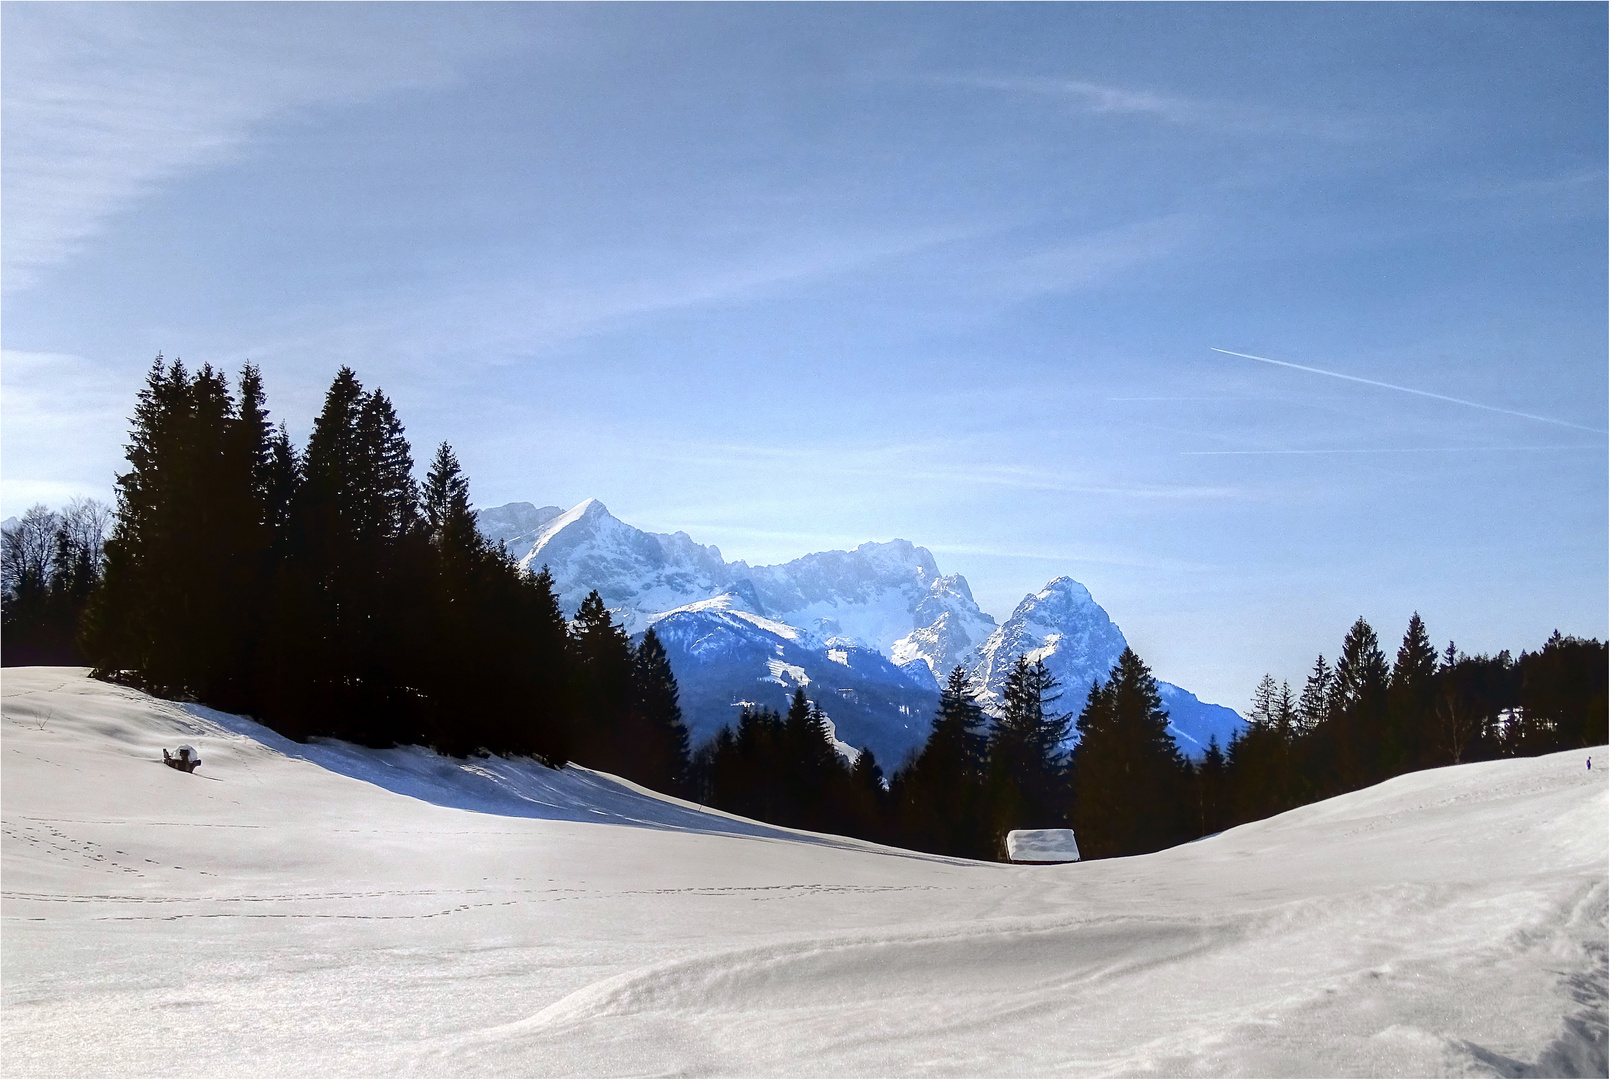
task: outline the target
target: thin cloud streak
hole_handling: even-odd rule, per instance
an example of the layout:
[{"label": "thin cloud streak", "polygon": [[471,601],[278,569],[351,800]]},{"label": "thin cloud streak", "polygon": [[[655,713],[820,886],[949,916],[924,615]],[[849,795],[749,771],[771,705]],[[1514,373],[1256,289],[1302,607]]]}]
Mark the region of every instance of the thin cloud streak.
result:
[{"label": "thin cloud streak", "polygon": [[1554,418],[1503,408],[1408,387],[1250,354],[1210,347],[1212,351],[1315,374],[1396,391],[1488,411],[1600,434],[1610,434],[1604,430]]},{"label": "thin cloud streak", "polygon": [[1600,446],[1593,444],[1562,444],[1534,446],[1469,446],[1348,449],[1279,449],[1200,451],[1182,451],[1179,456],[1244,456],[1267,455],[1345,455],[1378,454],[1441,453],[1520,451],[1531,452],[1581,450],[1603,450]]},{"label": "thin cloud streak", "polygon": [[1184,127],[1194,127],[1225,134],[1295,134],[1343,142],[1355,142],[1372,136],[1376,126],[1354,117],[1306,114],[1228,102],[1198,99],[1071,78],[970,75],[936,75],[927,80],[939,84],[1065,100],[1087,114],[1149,117]]},{"label": "thin cloud streak", "polygon": [[6,134],[4,271],[7,291],[31,285],[50,266],[70,259],[115,216],[186,173],[225,162],[244,154],[267,123],[315,105],[353,105],[407,87],[445,83],[469,60],[501,53],[518,44],[508,27],[425,12],[428,34],[360,6],[324,9],[315,19],[292,20],[253,6],[121,5],[8,5],[4,57],[4,122]]},{"label": "thin cloud streak", "polygon": [[868,457],[897,459],[910,456],[908,447],[877,448],[847,455],[838,460],[828,459],[820,447],[795,448],[772,446],[704,446],[689,454],[689,446],[672,444],[665,447],[665,457],[682,463],[732,468],[750,462],[767,461],[773,469],[779,463],[794,462],[819,476],[824,474],[934,483],[938,485],[970,484],[975,486],[1114,497],[1149,501],[1166,500],[1237,500],[1252,497],[1252,493],[1242,488],[1225,486],[1106,483],[1081,483],[1047,470],[1007,465],[978,464],[944,468],[904,466],[893,460],[883,467],[862,464]]}]

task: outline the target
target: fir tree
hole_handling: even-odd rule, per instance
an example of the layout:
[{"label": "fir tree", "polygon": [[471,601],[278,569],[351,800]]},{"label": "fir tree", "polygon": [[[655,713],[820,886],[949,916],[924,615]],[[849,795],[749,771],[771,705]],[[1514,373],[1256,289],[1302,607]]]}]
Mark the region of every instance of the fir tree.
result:
[{"label": "fir tree", "polygon": [[941,695],[926,744],[902,777],[900,807],[902,829],[910,842],[937,853],[983,858],[993,855],[985,797],[985,770],[988,741],[984,728],[986,720],[963,668],[957,666],[950,674]]},{"label": "fir tree", "polygon": [[1437,654],[1419,615],[1416,611],[1411,616],[1389,678],[1386,739],[1381,758],[1381,772],[1385,775],[1394,775],[1408,769],[1431,764],[1435,754],[1431,727],[1434,710],[1435,678],[1438,666]]},{"label": "fir tree", "polygon": [[1322,654],[1317,657],[1315,664],[1306,681],[1298,703],[1297,713],[1301,730],[1305,734],[1313,732],[1327,719],[1332,695],[1332,673]]},{"label": "fir tree", "polygon": [[1387,744],[1386,694],[1388,682],[1388,668],[1374,631],[1361,616],[1345,636],[1334,674],[1334,709],[1340,728],[1334,733],[1339,746],[1336,760],[1340,790],[1352,790],[1385,778],[1387,765],[1393,756]]},{"label": "fir tree", "polygon": [[662,792],[679,793],[685,790],[688,770],[688,733],[682,718],[677,682],[664,648],[654,629],[650,627],[644,633],[635,654],[635,682],[637,697],[637,716],[641,719],[644,756],[639,781]]},{"label": "fir tree", "polygon": [[989,796],[994,814],[993,839],[999,852],[1004,853],[1006,832],[1016,829],[1054,828],[1066,825],[1068,802],[1067,759],[1062,747],[1067,738],[1071,714],[1055,711],[1059,685],[1041,660],[1031,664],[1021,655],[1009,673],[1003,688],[1003,711],[991,734],[989,746]]},{"label": "fir tree", "polygon": [[570,645],[576,671],[578,719],[576,758],[589,766],[617,773],[634,771],[633,747],[628,743],[634,726],[627,717],[634,704],[635,659],[624,630],[617,624],[596,589],[583,600],[570,627]]},{"label": "fir tree", "polygon": [[117,521],[106,548],[106,579],[89,614],[84,641],[93,663],[100,672],[134,671],[149,685],[177,695],[197,695],[224,705],[237,701],[239,621],[234,617],[241,551],[232,526],[238,519],[233,487],[238,459],[229,452],[235,409],[225,381],[206,365],[192,378],[179,360],[166,365],[159,355],[138,398],[127,456],[132,469],[117,478]]},{"label": "fir tree", "polygon": [[1186,783],[1186,765],[1168,729],[1168,714],[1163,708],[1153,675],[1132,649],[1125,649],[1103,684],[1093,685],[1076,725],[1081,738],[1074,754],[1075,797],[1074,826],[1083,853],[1092,858],[1134,854],[1157,850],[1190,836],[1189,810],[1180,803]]}]

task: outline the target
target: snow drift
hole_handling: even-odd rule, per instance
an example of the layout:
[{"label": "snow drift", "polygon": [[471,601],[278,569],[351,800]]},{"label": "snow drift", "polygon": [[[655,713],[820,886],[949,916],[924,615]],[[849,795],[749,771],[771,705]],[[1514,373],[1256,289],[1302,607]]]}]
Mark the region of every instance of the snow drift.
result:
[{"label": "snow drift", "polygon": [[[6,669],[3,696],[3,1056],[12,1075],[548,1075],[649,1073],[779,1075],[1337,1075],[1605,1075],[1607,803],[1604,750],[1556,755],[1423,772],[1152,856],[1044,867],[968,863],[765,826],[660,797],[602,774],[495,759],[452,761],[418,750],[368,751],[338,743],[288,744],[248,721],[94,682],[77,669]],[[205,764],[192,776],[161,766],[161,747],[194,744]]]}]

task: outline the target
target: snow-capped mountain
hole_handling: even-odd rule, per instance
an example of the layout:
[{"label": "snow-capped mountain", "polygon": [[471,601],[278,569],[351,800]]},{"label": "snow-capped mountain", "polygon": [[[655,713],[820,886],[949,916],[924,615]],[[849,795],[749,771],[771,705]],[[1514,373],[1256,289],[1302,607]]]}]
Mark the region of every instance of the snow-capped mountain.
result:
[{"label": "snow-capped mountain", "polygon": [[997,631],[994,618],[978,608],[967,582],[960,574],[936,578],[913,612],[914,630],[891,645],[890,658],[904,669],[916,663],[926,667],[937,682],[943,681],[954,667],[961,665]]},{"label": "snow-capped mountain", "polygon": [[[973,684],[981,688],[981,701],[987,708],[998,707],[1009,670],[1019,655],[1044,663],[1062,685],[1058,709],[1078,715],[1092,684],[1103,681],[1128,644],[1121,631],[1083,585],[1066,576],[1054,579],[1038,592],[1025,597],[1010,617],[967,657],[964,665]],[[1222,749],[1243,721],[1232,709],[1200,701],[1193,693],[1159,679],[1159,694],[1170,715],[1170,726],[1183,752],[1192,757],[1199,757],[1215,737]]]},{"label": "snow-capped mountain", "polygon": [[[1093,680],[1103,679],[1126,645],[1123,634],[1082,584],[1062,576],[1023,600],[1004,625],[979,608],[964,577],[941,574],[931,552],[904,539],[865,543],[852,550],[814,553],[781,565],[752,567],[742,561],[726,562],[717,547],[698,544],[685,533],[649,534],[618,520],[597,500],[591,498],[566,511],[521,502],[479,511],[482,530],[529,568],[549,567],[562,609],[572,613],[594,589],[634,636],[654,624],[678,676],[686,720],[695,741],[712,736],[747,703],[782,709],[801,685],[834,721],[840,738],[854,747],[870,746],[880,761],[891,767],[925,740],[941,683],[958,664],[971,676],[987,708],[998,704],[1006,672],[1018,655],[1044,661],[1064,685],[1063,709],[1077,713]],[[1186,690],[1158,683],[1183,751],[1197,757],[1215,735],[1223,745],[1242,721],[1232,710],[1200,702]]]},{"label": "snow-capped mountain", "polygon": [[494,508],[484,509],[478,512],[478,525],[483,535],[496,542],[502,543],[516,550],[535,541],[544,525],[564,512],[563,508],[555,506],[537,507],[527,502],[517,502]]},{"label": "snow-capped mountain", "polygon": [[[645,533],[613,517],[601,502],[589,498],[571,509],[548,517],[535,532],[504,540],[506,549],[523,565],[534,570],[546,565],[553,576],[558,599],[564,611],[575,612],[590,591],[596,590],[631,633],[640,633],[648,624],[647,617],[734,590],[733,576],[717,548],[698,545],[686,533],[660,534]],[[496,516],[508,507],[499,507],[482,513]]]},{"label": "snow-capped mountain", "polygon": [[1084,586],[1068,577],[1057,577],[1037,593],[1024,597],[1008,620],[999,626],[968,658],[967,671],[975,685],[981,687],[984,704],[998,703],[1008,672],[1019,655],[1025,655],[1030,662],[1042,660],[1063,685],[1064,707],[1079,708],[1092,683],[1102,681],[1127,644],[1121,632]]},{"label": "snow-capped mountain", "polygon": [[861,747],[870,747],[881,763],[893,766],[925,740],[939,695],[925,666],[918,678],[894,665],[878,651],[844,638],[822,640],[799,628],[743,610],[731,593],[665,612],[650,619],[678,676],[685,719],[694,744],[714,736],[723,725],[735,723],[742,707],[760,705],[783,711],[799,687],[829,715],[847,757]]}]

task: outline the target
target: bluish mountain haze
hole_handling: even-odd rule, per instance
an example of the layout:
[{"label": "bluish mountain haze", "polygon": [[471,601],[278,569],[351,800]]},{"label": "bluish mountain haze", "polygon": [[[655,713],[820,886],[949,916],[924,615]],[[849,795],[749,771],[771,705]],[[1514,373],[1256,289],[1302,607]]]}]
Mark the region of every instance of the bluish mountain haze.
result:
[{"label": "bluish mountain haze", "polygon": [[[895,765],[926,740],[941,681],[957,664],[968,670],[987,709],[998,705],[1007,672],[1018,655],[1044,661],[1063,685],[1060,709],[1077,714],[1093,682],[1102,679],[1127,644],[1121,631],[1083,585],[1065,576],[1026,596],[1003,625],[977,605],[965,577],[942,574],[930,551],[905,540],[862,544],[853,550],[817,552],[774,567],[725,561],[717,547],[700,545],[685,533],[647,534],[612,516],[601,502],[591,498],[566,511],[519,502],[479,511],[482,530],[529,568],[549,567],[561,607],[569,614],[595,589],[632,635],[655,626],[679,679],[685,718],[696,743],[734,722],[745,704],[783,709],[799,687],[830,716],[845,751],[868,746],[885,765]],[[1202,702],[1182,687],[1159,682],[1177,740],[1185,754],[1199,757],[1214,736],[1224,745],[1244,721],[1230,708]]]}]

